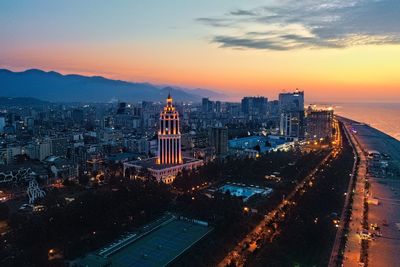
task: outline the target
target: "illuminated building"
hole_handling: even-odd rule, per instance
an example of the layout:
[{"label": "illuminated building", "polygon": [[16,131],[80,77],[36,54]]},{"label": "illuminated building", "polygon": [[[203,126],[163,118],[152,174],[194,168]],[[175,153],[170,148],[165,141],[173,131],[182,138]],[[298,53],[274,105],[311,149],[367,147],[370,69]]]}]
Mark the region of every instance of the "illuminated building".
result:
[{"label": "illuminated building", "polygon": [[197,168],[203,165],[203,161],[198,159],[183,157],[181,150],[181,135],[179,125],[179,115],[172,103],[172,97],[169,95],[167,99],[167,103],[160,115],[160,121],[158,135],[158,144],[157,157],[148,159],[129,162],[124,163],[124,175],[127,168],[134,168],[138,171],[146,169],[157,181],[167,183],[167,184],[172,183],[178,173],[185,169],[191,170],[192,169]]},{"label": "illuminated building", "polygon": [[332,109],[322,110],[317,110],[309,108],[307,112],[307,139],[316,140],[323,138],[331,139],[333,134],[333,116],[334,112]]},{"label": "illuminated building", "polygon": [[158,134],[158,151],[157,164],[182,164],[181,145],[181,134],[179,128],[179,115],[175,108],[172,104],[172,99],[170,94],[167,99],[167,104],[164,108],[160,115],[160,126]]},{"label": "illuminated building", "polygon": [[210,145],[215,148],[216,155],[219,156],[223,156],[227,154],[228,152],[228,128],[224,127],[213,127],[209,129],[210,135],[209,141],[210,139]]},{"label": "illuminated building", "polygon": [[267,113],[268,103],[268,99],[264,97],[244,97],[241,102],[241,106],[242,112],[246,115],[261,116],[265,116]]},{"label": "illuminated building", "polygon": [[303,139],[305,134],[304,119],[305,115],[304,110],[304,92],[297,89],[292,93],[283,93],[279,94],[280,124],[280,134],[284,136],[296,138]]},{"label": "illuminated building", "polygon": [[202,112],[205,113],[209,113],[213,111],[213,108],[214,102],[209,100],[209,98],[203,98],[202,101]]}]

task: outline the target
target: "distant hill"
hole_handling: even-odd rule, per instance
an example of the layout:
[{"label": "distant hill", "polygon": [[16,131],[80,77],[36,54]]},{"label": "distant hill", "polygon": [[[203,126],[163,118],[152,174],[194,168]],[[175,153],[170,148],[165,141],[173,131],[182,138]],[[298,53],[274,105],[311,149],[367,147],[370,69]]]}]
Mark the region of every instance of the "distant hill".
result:
[{"label": "distant hill", "polygon": [[193,94],[199,95],[202,96],[211,98],[211,100],[219,100],[227,98],[228,97],[224,94],[207,89],[195,88],[197,89],[183,89]]},{"label": "distant hill", "polygon": [[0,96],[17,98],[16,97],[38,98],[46,101],[57,102],[107,102],[113,99],[135,102],[140,101],[164,101],[170,91],[176,101],[189,101],[200,102],[202,97],[212,97],[212,91],[197,94],[197,91],[185,90],[173,87],[168,87],[160,88],[148,83],[136,83],[109,79],[99,76],[95,76],[91,77],[73,74],[65,75],[53,71],[47,72],[36,69],[32,69],[21,72],[15,72],[5,69],[0,69]]},{"label": "distant hill", "polygon": [[[198,96],[210,98],[210,100],[225,100],[230,97],[220,92],[208,89],[198,88],[191,89],[177,86],[173,86],[173,88],[179,90],[184,91],[188,93],[198,95]],[[168,86],[156,85],[160,88],[168,87],[172,87],[170,86]]]},{"label": "distant hill", "polygon": [[40,100],[35,98],[29,97],[1,97],[0,95],[0,106],[30,106],[43,105],[50,102]]}]

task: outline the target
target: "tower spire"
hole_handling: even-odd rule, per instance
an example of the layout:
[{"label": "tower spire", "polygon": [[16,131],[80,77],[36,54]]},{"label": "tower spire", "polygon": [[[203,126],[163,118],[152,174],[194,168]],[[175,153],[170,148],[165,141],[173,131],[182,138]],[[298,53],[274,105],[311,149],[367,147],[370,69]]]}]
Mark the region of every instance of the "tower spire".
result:
[{"label": "tower spire", "polygon": [[172,108],[172,98],[169,92],[167,99],[166,103],[167,101],[167,108]]}]

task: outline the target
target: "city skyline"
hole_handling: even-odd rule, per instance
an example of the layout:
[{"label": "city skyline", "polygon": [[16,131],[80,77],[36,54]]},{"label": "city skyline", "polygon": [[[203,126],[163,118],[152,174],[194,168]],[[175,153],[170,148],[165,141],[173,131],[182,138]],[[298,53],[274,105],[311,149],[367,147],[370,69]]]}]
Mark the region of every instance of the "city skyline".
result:
[{"label": "city skyline", "polygon": [[400,0],[168,0],[120,0],[111,2],[103,0],[50,0],[20,1],[2,0],[0,4],[0,262],[0,267],[53,266],[98,267],[163,267],[325,266],[329,267],[382,266],[398,266],[400,242]]},{"label": "city skyline", "polygon": [[352,102],[400,102],[398,70],[400,66],[400,44],[399,20],[396,16],[400,9],[400,4],[393,0],[367,1],[321,1],[317,4],[312,1],[288,1],[206,1],[196,2],[170,1],[166,3],[154,1],[144,3],[123,1],[111,7],[102,1],[80,3],[40,1],[19,3],[5,1],[0,4],[0,21],[3,26],[0,33],[4,38],[0,47],[0,67],[15,70],[34,68],[87,75],[101,75],[109,78],[195,88],[199,87],[220,91],[237,99],[245,95],[252,95],[275,96],[283,90],[291,91],[297,88],[307,91],[309,101]]}]

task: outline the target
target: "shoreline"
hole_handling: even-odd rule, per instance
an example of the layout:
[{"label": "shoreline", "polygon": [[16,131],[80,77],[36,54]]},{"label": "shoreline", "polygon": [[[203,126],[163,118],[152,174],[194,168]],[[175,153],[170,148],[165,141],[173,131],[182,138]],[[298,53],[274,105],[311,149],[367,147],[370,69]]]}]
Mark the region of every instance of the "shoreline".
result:
[{"label": "shoreline", "polygon": [[391,135],[383,130],[380,129],[366,122],[353,119],[350,117],[345,116],[337,114],[334,115],[341,119],[342,119],[349,122],[349,123],[354,124],[364,125],[372,130],[377,132],[379,134],[383,135],[387,138],[389,138],[393,139],[398,142],[400,142],[400,139],[396,138],[396,137]]},{"label": "shoreline", "polygon": [[[360,149],[358,152],[359,156],[366,158],[368,155],[368,151],[378,151],[381,155],[379,160],[387,163],[387,167],[373,167],[375,160],[368,160],[365,164],[367,168],[362,171],[365,182],[369,184],[365,192],[365,196],[370,199],[376,199],[379,203],[371,203],[367,205],[367,220],[369,225],[376,224],[380,227],[381,236],[375,237],[368,241],[366,253],[367,261],[368,266],[399,266],[398,264],[400,257],[397,252],[400,246],[400,232],[396,225],[400,220],[400,141],[393,137],[367,124],[352,120],[345,117],[340,117],[340,120],[344,122],[348,128],[349,132],[359,145]],[[359,212],[363,208],[359,205],[353,208],[353,221],[351,221],[354,229],[365,229],[361,224],[361,215],[355,216],[354,212]],[[345,255],[345,265],[350,266],[357,266],[357,251],[353,253]],[[357,244],[358,236],[352,231],[349,235],[349,239],[352,240],[352,244]],[[371,227],[367,227],[367,231],[371,233],[375,232]],[[353,250],[357,246],[352,246]]]},{"label": "shoreline", "polygon": [[314,104],[320,107],[332,107],[336,115],[362,123],[364,123],[380,131],[385,133],[399,141],[400,141],[400,102],[392,102],[388,103],[376,102],[370,102],[366,103],[362,102],[328,102],[320,101],[322,102],[305,103],[308,104]]}]

